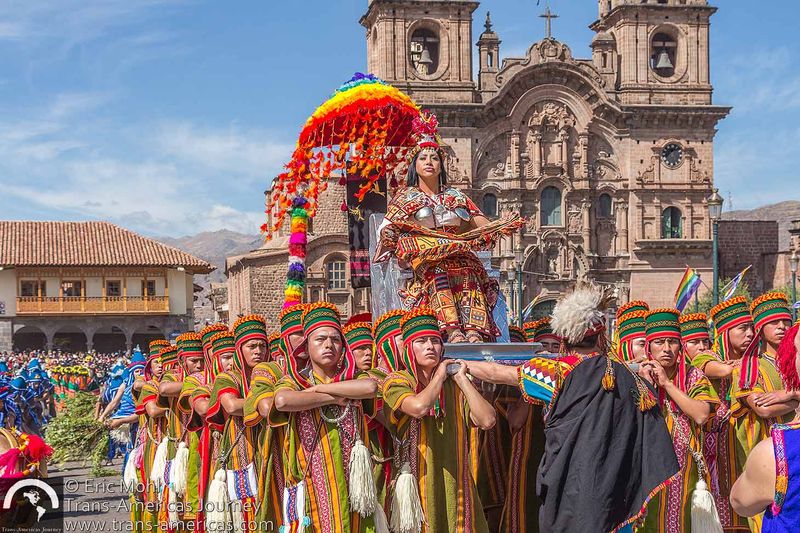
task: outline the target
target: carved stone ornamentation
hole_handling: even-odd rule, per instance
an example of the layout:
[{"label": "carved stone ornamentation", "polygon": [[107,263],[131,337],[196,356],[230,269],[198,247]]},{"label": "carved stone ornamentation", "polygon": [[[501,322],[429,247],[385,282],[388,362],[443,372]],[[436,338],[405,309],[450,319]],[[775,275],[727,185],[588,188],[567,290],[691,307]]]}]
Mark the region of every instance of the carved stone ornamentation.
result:
[{"label": "carved stone ornamentation", "polygon": [[655,165],[651,162],[650,166],[643,171],[640,171],[637,176],[637,181],[641,183],[653,183],[655,180]]},{"label": "carved stone ornamentation", "polygon": [[710,179],[708,171],[699,169],[696,162],[695,158],[689,158],[689,168],[690,182],[695,183],[709,183]]}]

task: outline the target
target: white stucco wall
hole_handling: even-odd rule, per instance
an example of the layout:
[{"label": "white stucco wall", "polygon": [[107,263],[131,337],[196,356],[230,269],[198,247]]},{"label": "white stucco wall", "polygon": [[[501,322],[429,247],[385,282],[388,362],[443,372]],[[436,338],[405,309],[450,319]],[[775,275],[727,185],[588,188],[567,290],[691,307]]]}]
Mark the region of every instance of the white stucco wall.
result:
[{"label": "white stucco wall", "polygon": [[17,293],[16,282],[16,275],[14,269],[5,269],[0,272],[0,301],[3,305],[0,311],[0,316],[8,317],[12,317],[16,315],[16,297]]}]

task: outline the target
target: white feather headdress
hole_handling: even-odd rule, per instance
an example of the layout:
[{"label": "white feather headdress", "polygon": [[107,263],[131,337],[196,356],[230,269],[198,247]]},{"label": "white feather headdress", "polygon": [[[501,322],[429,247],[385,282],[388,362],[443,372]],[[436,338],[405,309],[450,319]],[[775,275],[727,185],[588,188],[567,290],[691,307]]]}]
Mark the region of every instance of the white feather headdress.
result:
[{"label": "white feather headdress", "polygon": [[611,291],[606,290],[591,282],[579,281],[573,291],[565,295],[555,306],[551,323],[554,333],[563,338],[567,344],[577,344],[587,336],[598,333],[605,328],[606,321],[605,312],[612,298]]}]

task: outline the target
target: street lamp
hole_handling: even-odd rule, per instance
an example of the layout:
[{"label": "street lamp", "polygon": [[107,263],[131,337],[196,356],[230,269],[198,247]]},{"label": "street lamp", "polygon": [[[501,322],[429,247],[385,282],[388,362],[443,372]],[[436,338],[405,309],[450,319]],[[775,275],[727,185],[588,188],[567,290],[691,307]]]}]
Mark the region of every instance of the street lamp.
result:
[{"label": "street lamp", "polygon": [[714,188],[712,194],[707,201],[709,214],[712,224],[712,236],[713,283],[712,287],[713,293],[713,304],[716,306],[719,302],[719,272],[718,249],[718,235],[719,221],[721,217],[724,199],[718,194],[718,189]]},{"label": "street lamp", "polygon": [[798,257],[796,250],[793,250],[792,254],[790,258],[790,266],[792,286],[792,311],[793,321],[797,319],[797,309],[793,306],[797,301],[797,289],[796,285],[797,279],[798,266],[800,263],[800,257]]},{"label": "street lamp", "polygon": [[515,251],[515,263],[517,278],[517,299],[518,321],[518,326],[523,327],[523,288],[522,279],[523,267],[522,263],[523,259],[523,252],[521,247]]}]

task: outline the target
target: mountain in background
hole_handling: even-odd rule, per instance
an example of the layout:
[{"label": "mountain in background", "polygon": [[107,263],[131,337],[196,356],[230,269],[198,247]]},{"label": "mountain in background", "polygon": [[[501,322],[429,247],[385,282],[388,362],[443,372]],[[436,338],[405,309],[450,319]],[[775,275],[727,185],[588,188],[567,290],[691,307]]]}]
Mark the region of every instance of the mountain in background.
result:
[{"label": "mountain in background", "polygon": [[776,220],[779,224],[779,250],[785,251],[789,249],[790,237],[788,230],[792,220],[800,219],[800,201],[785,201],[778,203],[760,207],[750,210],[739,210],[724,212],[722,216],[723,220]]},{"label": "mountain in background", "polygon": [[263,242],[262,236],[254,235],[249,235],[227,230],[220,230],[212,232],[204,232],[194,235],[175,238],[166,237],[156,238],[161,242],[177,248],[209,262],[218,268],[207,276],[197,278],[208,277],[209,281],[215,283],[225,281],[225,259],[230,256],[243,254],[260,247]]}]

